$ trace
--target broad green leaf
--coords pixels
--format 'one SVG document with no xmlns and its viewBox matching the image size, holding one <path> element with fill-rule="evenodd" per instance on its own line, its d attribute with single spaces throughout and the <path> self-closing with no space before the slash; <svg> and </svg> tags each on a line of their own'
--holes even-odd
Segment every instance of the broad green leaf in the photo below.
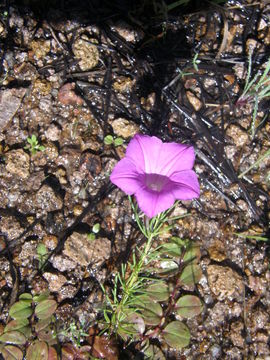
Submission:
<svg viewBox="0 0 270 360">
<path fill-rule="evenodd" d="M 186 325 L 179 321 L 174 321 L 170 323 L 169 323 L 163 331 L 162 334 L 164 339 L 169 346 L 177 350 L 179 350 L 188 345 L 190 341 L 190 334 L 189 330 Z"/>
<path fill-rule="evenodd" d="M 87 236 L 88 240 L 93 241 L 95 240 L 96 236 L 94 233 L 89 233 Z"/>
<path fill-rule="evenodd" d="M 181 297 L 180 297 L 176 304 L 176 310 L 177 314 L 185 318 L 191 318 L 201 313 L 203 309 L 203 306 L 200 300 L 197 296 L 190 295 L 186 295 Z"/>
<path fill-rule="evenodd" d="M 19 296 L 19 300 L 29 301 L 30 304 L 33 300 L 32 297 L 33 296 L 29 293 L 24 293 Z"/>
<path fill-rule="evenodd" d="M 47 328 L 48 326 L 51 322 L 51 317 L 49 317 L 42 320 L 39 320 L 35 325 L 35 330 L 37 333 Z"/>
<path fill-rule="evenodd" d="M 199 260 L 201 255 L 200 251 L 200 247 L 196 245 L 197 246 L 193 245 L 191 247 L 187 248 L 184 256 L 183 259 L 184 262 L 190 262 L 196 259 Z"/>
<path fill-rule="evenodd" d="M 30 326 L 26 326 L 24 327 L 19 329 L 18 331 L 19 331 L 25 336 L 27 340 L 32 336 L 32 328 L 31 330 Z"/>
<path fill-rule="evenodd" d="M 168 300 L 169 296 L 170 296 L 169 289 L 168 285 L 163 281 L 159 281 L 152 284 L 146 288 L 146 292 L 147 294 L 152 300 L 157 301 L 164 301 Z"/>
<path fill-rule="evenodd" d="M 183 270 L 180 276 L 180 280 L 182 284 L 187 285 L 193 285 L 199 281 L 202 275 L 202 272 L 200 267 L 198 264 L 191 262 L 193 263 L 188 264 Z"/>
<path fill-rule="evenodd" d="M 10 344 L 19 344 L 17 345 L 23 344 L 26 342 L 26 338 L 25 337 L 21 332 L 17 331 L 10 331 L 6 333 L 5 333 L 0 336 L 0 342 L 2 342 Z"/>
<path fill-rule="evenodd" d="M 113 136 L 111 135 L 107 135 L 104 139 L 104 143 L 107 145 L 111 145 L 114 141 Z"/>
<path fill-rule="evenodd" d="M 124 141 L 121 137 L 119 137 L 114 140 L 114 144 L 116 147 L 121 145 L 125 142 Z"/>
<path fill-rule="evenodd" d="M 54 313 L 57 307 L 57 304 L 55 300 L 44 300 L 37 305 L 35 309 L 35 315 L 40 319 L 45 319 L 52 316 Z"/>
<path fill-rule="evenodd" d="M 94 224 L 94 226 L 92 228 L 93 233 L 97 234 L 100 230 L 100 225 L 101 224 L 98 223 Z"/>
<path fill-rule="evenodd" d="M 145 354 L 146 359 L 150 360 L 166 360 L 166 359 L 163 353 L 159 347 L 155 345 L 150 344 L 144 351 L 143 349 L 144 356 Z"/>
<path fill-rule="evenodd" d="M 41 243 L 37 245 L 37 254 L 41 256 L 44 256 L 48 254 L 48 251 L 46 247 L 43 243 Z"/>
<path fill-rule="evenodd" d="M 29 324 L 29 320 L 27 319 L 21 319 L 17 320 L 13 320 L 8 323 L 5 327 L 4 332 L 12 331 L 16 330 L 19 330 L 25 327 Z"/>
<path fill-rule="evenodd" d="M 26 355 L 26 360 L 48 360 L 48 346 L 45 342 L 41 341 L 35 341 L 34 343 L 30 344 L 31 345 L 27 348 Z"/>
<path fill-rule="evenodd" d="M 179 238 L 179 237 L 174 236 L 170 238 L 171 242 L 175 243 L 176 244 L 181 248 L 185 248 L 190 242 L 189 240 Z"/>
<path fill-rule="evenodd" d="M 159 273 L 157 274 L 159 274 L 163 276 L 169 276 L 173 275 L 177 272 L 179 267 L 177 263 L 175 261 L 171 260 L 162 260 L 159 265 L 159 268 L 155 270 Z"/>
<path fill-rule="evenodd" d="M 171 243 L 166 243 L 162 245 L 161 250 L 162 253 L 173 257 L 180 257 L 182 252 L 182 247 L 175 243 L 173 243 L 169 242 Z"/>
<path fill-rule="evenodd" d="M 148 325 L 158 325 L 160 322 L 163 315 L 163 311 L 161 306 L 159 303 L 152 301 L 151 306 L 149 303 L 148 306 L 143 308 L 141 311 L 144 322 Z"/>
<path fill-rule="evenodd" d="M 155 325 L 159 324 L 163 315 L 163 311 L 162 308 L 159 303 L 156 302 L 151 299 L 151 297 L 146 294 L 145 295 L 139 296 L 135 301 L 133 306 L 135 306 L 139 309 L 141 313 L 145 323 L 149 325 Z"/>
<path fill-rule="evenodd" d="M 33 311 L 30 305 L 27 300 L 23 300 L 16 302 L 10 309 L 9 314 L 12 318 L 17 319 L 26 319 L 32 315 Z"/>
<path fill-rule="evenodd" d="M 35 295 L 33 298 L 33 299 L 35 303 L 39 303 L 43 301 L 48 299 L 49 295 L 49 291 L 46 291 L 44 292 L 39 295 Z"/>
<path fill-rule="evenodd" d="M 117 329 L 117 331 L 118 335 L 122 337 L 125 341 L 126 340 L 131 337 L 134 338 L 138 338 L 138 336 L 142 334 L 145 330 L 145 323 L 142 317 L 138 314 L 134 312 L 132 312 L 128 315 L 127 315 L 125 319 L 123 319 Z"/>
<path fill-rule="evenodd" d="M 57 342 L 55 335 L 54 337 L 54 332 L 48 325 L 48 327 L 38 332 L 37 336 L 40 341 L 44 341 L 49 345 L 55 345 Z"/>
<path fill-rule="evenodd" d="M 6 345 L 0 352 L 1 353 L 2 353 L 4 360 L 22 360 L 23 358 L 23 353 L 18 347 L 11 345 Z"/>
</svg>

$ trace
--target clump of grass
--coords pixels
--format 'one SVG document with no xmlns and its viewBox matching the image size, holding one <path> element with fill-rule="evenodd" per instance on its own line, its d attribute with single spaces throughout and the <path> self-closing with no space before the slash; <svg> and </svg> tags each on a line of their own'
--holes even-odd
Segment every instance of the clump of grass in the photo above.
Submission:
<svg viewBox="0 0 270 360">
<path fill-rule="evenodd" d="M 252 121 L 250 130 L 252 139 L 254 138 L 256 130 L 258 126 L 256 126 L 256 122 L 258 111 L 259 103 L 264 99 L 270 96 L 270 81 L 269 77 L 270 73 L 270 59 L 267 61 L 265 69 L 262 73 L 259 69 L 252 79 L 252 55 L 253 51 L 250 50 L 248 60 L 248 68 L 247 75 L 243 92 L 239 99 L 237 101 L 236 105 L 240 106 L 250 103 L 253 105 Z"/>
</svg>

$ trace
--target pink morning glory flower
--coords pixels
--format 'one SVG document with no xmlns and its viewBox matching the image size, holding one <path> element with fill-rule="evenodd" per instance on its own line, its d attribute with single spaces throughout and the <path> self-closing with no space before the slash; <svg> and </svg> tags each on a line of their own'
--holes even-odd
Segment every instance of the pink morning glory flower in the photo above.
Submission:
<svg viewBox="0 0 270 360">
<path fill-rule="evenodd" d="M 137 134 L 130 142 L 127 148 L 125 157 L 117 163 L 112 172 L 110 180 L 128 195 L 135 195 L 139 208 L 150 218 L 168 209 L 174 204 L 175 200 L 189 200 L 199 197 L 200 189 L 196 173 L 192 170 L 195 159 L 194 147 L 172 142 L 170 143 L 164 143 L 158 137 Z"/>
</svg>

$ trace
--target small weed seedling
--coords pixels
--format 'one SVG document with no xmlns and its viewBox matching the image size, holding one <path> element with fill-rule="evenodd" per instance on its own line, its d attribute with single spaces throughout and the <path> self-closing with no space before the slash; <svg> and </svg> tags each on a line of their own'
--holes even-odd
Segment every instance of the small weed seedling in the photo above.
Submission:
<svg viewBox="0 0 270 360">
<path fill-rule="evenodd" d="M 33 134 L 32 136 L 27 138 L 27 140 L 28 144 L 23 148 L 30 151 L 31 155 L 35 155 L 38 151 L 44 151 L 45 149 L 45 147 L 39 144 L 38 140 L 37 139 L 36 135 Z"/>
<path fill-rule="evenodd" d="M 39 245 L 38 243 L 37 250 L 38 264 L 38 268 L 39 270 L 42 269 L 42 268 L 46 262 L 48 257 L 48 252 L 46 246 L 44 244 L 40 243 Z"/>
<path fill-rule="evenodd" d="M 72 320 L 67 329 L 61 331 L 58 335 L 61 335 L 69 338 L 74 345 L 78 348 L 82 347 L 81 346 L 81 343 L 85 337 L 89 336 L 89 333 L 86 333 L 84 329 L 84 323 L 80 323 L 78 327 L 75 322 L 76 321 Z"/>
<path fill-rule="evenodd" d="M 101 224 L 97 223 L 92 227 L 92 232 L 88 234 L 88 239 L 91 240 L 95 240 L 96 236 L 96 234 L 98 234 L 100 230 L 100 225 Z"/>
<path fill-rule="evenodd" d="M 120 137 L 115 138 L 111 135 L 107 135 L 104 139 L 104 143 L 107 145 L 114 145 L 116 147 L 122 145 L 124 143 L 124 139 Z"/>
</svg>

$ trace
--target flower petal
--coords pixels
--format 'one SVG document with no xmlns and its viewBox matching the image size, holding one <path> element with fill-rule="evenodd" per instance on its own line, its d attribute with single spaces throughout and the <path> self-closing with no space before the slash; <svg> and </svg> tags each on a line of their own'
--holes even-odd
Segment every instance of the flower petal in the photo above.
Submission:
<svg viewBox="0 0 270 360">
<path fill-rule="evenodd" d="M 198 179 L 196 173 L 192 170 L 187 170 L 185 171 L 176 172 L 170 176 L 170 181 L 171 179 L 172 183 L 169 183 L 166 188 L 170 190 L 174 195 L 175 199 L 182 200 L 190 200 L 194 198 L 198 198 L 200 194 L 200 187 Z"/>
<path fill-rule="evenodd" d="M 126 153 L 126 157 L 132 159 L 138 170 L 142 170 L 146 173 L 158 173 L 156 170 L 160 161 L 160 155 L 162 148 L 163 144 L 161 140 L 154 136 L 150 137 L 151 136 L 137 134 L 130 142 L 127 148 Z"/>
<path fill-rule="evenodd" d="M 195 155 L 194 148 L 191 146 L 175 143 L 162 143 L 162 151 L 159 158 L 158 165 L 156 171 L 159 174 L 169 176 L 173 173 L 185 170 L 189 170 L 193 167 L 195 159 Z"/>
<path fill-rule="evenodd" d="M 150 218 L 151 218 L 164 211 L 168 209 L 174 204 L 175 198 L 172 192 L 170 191 L 166 191 L 158 192 L 147 189 L 149 188 L 144 187 L 135 192 L 135 196 L 138 203 L 140 209 Z"/>
<path fill-rule="evenodd" d="M 117 186 L 128 195 L 132 195 L 133 194 L 143 185 L 142 182 L 143 175 L 139 174 L 137 171 L 136 167 L 132 161 L 127 158 L 124 158 L 117 163 L 112 172 L 110 176 L 110 178 L 111 182 Z"/>
<path fill-rule="evenodd" d="M 164 143 L 158 138 L 154 136 L 150 137 L 151 136 L 137 134 L 130 142 L 126 151 L 126 156 L 132 160 L 136 166 L 138 170 L 143 170 L 146 174 L 152 173 L 169 176 L 174 172 L 179 171 L 192 169 L 195 159 L 194 147 L 176 143 Z"/>
</svg>

